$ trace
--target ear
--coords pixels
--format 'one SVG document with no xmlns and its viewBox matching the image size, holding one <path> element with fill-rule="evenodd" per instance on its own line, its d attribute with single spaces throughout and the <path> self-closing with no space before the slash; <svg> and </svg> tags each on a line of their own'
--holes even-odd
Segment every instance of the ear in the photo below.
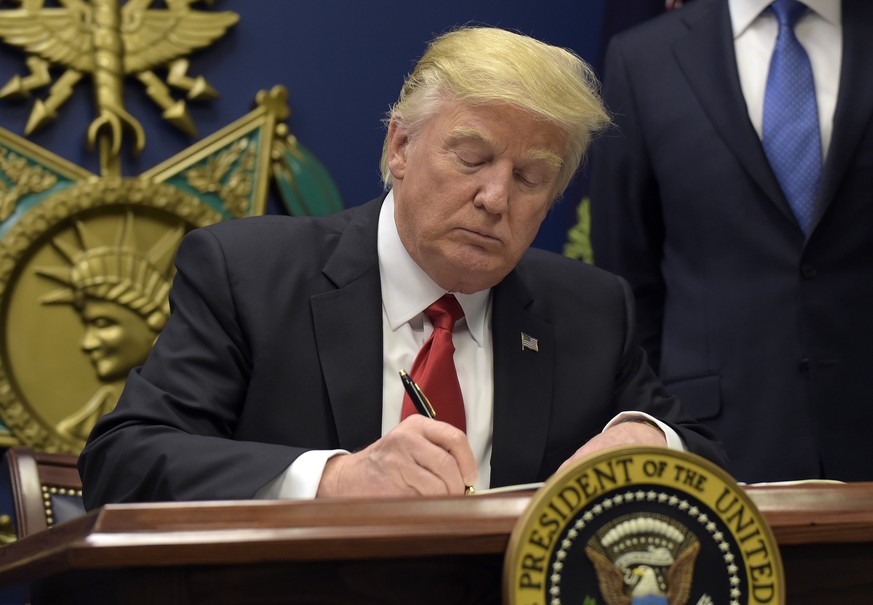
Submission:
<svg viewBox="0 0 873 605">
<path fill-rule="evenodd" d="M 387 165 L 394 181 L 402 180 L 405 174 L 406 160 L 406 155 L 408 148 L 409 138 L 407 130 L 399 126 L 393 119 L 389 124 L 388 133 Z"/>
</svg>

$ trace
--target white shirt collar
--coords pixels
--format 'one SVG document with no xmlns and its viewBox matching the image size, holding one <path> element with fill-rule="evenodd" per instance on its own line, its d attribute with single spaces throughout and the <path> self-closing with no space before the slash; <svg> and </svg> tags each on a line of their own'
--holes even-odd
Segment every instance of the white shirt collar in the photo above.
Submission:
<svg viewBox="0 0 873 605">
<path fill-rule="evenodd" d="M 734 39 L 742 34 L 761 14 L 772 2 L 772 0 L 728 0 Z M 806 5 L 820 17 L 835 26 L 841 27 L 841 0 L 801 0 Z"/>
<path fill-rule="evenodd" d="M 403 245 L 397 232 L 394 216 L 394 203 L 393 192 L 389 191 L 380 211 L 377 241 L 383 307 L 390 326 L 394 331 L 419 315 L 432 303 L 445 294 L 445 290 L 440 287 L 416 264 Z M 454 293 L 464 312 L 468 329 L 475 342 L 481 347 L 484 342 L 485 320 L 491 289 L 469 294 Z"/>
</svg>

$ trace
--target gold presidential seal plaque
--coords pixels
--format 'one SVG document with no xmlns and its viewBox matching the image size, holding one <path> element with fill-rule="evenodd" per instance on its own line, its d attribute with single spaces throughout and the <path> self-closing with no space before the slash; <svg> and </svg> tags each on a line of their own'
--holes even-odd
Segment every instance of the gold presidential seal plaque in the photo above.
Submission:
<svg viewBox="0 0 873 605">
<path fill-rule="evenodd" d="M 512 532 L 505 561 L 503 595 L 507 605 L 785 605 L 783 570 L 778 546 L 767 523 L 748 496 L 725 471 L 696 455 L 661 448 L 632 447 L 610 450 L 581 461 L 551 478 L 534 496 Z"/>
</svg>

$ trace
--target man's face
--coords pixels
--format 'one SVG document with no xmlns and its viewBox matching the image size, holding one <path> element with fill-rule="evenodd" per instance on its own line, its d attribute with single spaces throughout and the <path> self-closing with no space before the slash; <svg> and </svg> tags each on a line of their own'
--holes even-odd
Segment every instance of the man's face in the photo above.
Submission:
<svg viewBox="0 0 873 605">
<path fill-rule="evenodd" d="M 392 123 L 389 129 L 388 166 L 392 174 L 395 203 L 395 219 L 401 240 L 413 259 L 436 283 L 446 290 L 469 293 L 493 287 L 513 269 L 526 249 L 530 246 L 557 193 L 556 184 L 567 139 L 558 127 L 509 105 L 500 103 L 472 106 L 456 102 L 447 102 L 411 140 L 408 132 Z"/>
<path fill-rule="evenodd" d="M 88 356 L 94 366 L 99 378 L 104 381 L 110 381 L 125 377 L 130 369 L 144 362 L 155 342 L 155 334 L 140 315 L 121 305 L 111 302 L 88 299 L 80 311 L 81 317 L 85 330 L 81 343 L 81 348 Z"/>
</svg>

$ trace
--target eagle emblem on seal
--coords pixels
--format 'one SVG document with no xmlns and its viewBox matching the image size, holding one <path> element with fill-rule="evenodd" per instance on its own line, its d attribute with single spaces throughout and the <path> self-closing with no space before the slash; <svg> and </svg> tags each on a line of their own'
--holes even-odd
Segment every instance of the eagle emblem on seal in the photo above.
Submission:
<svg viewBox="0 0 873 605">
<path fill-rule="evenodd" d="M 594 566 L 602 596 L 608 605 L 686 605 L 690 594 L 695 560 L 700 550 L 700 542 L 689 532 L 684 530 L 673 521 L 652 516 L 640 515 L 618 520 L 593 536 L 584 550 Z"/>
</svg>

